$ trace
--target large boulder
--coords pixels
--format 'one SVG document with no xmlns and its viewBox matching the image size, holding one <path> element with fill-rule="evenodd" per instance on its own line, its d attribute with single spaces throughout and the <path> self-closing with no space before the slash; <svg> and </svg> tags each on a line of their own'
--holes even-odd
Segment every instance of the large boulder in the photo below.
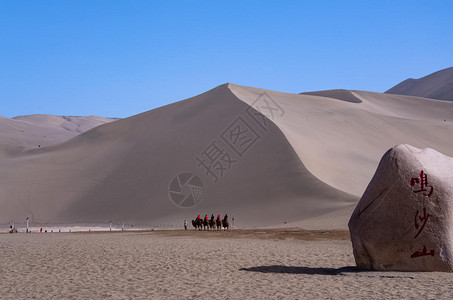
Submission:
<svg viewBox="0 0 453 300">
<path fill-rule="evenodd" d="M 349 224 L 354 256 L 358 267 L 362 269 L 373 270 L 414 271 L 453 271 L 453 158 L 444 155 L 430 148 L 420 149 L 407 145 L 399 145 L 392 148 L 385 153 L 380 162 L 375 174 L 364 193 L 350 219 Z"/>
</svg>

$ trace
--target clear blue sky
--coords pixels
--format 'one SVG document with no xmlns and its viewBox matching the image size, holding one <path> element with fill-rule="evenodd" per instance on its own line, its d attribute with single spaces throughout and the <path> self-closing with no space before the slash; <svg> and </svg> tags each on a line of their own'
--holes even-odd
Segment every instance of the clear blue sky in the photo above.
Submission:
<svg viewBox="0 0 453 300">
<path fill-rule="evenodd" d="M 125 117 L 191 97 L 227 82 L 291 93 L 338 88 L 367 90 L 382 92 L 409 77 L 418 78 L 438 70 L 453 66 L 453 1 L 207 1 L 98 1 L 94 0 L 56 1 L 12 1 L 0 0 L 0 115 L 8 117 L 27 114 L 42 113 L 61 115 L 98 115 L 108 117 Z"/>
</svg>

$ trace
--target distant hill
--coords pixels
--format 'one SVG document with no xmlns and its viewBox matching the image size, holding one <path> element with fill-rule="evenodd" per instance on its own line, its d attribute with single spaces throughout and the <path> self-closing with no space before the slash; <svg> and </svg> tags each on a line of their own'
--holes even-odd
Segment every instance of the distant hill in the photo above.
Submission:
<svg viewBox="0 0 453 300">
<path fill-rule="evenodd" d="M 422 78 L 418 79 L 409 78 L 388 90 L 384 93 L 390 94 L 394 94 L 415 96 L 434 99 L 445 100 L 453 101 L 453 67 L 441 70 L 428 75 Z"/>
<path fill-rule="evenodd" d="M 20 116 L 12 118 L 0 117 L 0 153 L 6 150 L 16 152 L 18 147 L 24 150 L 32 148 L 46 147 L 62 143 L 82 133 L 100 125 L 112 122 L 118 119 L 96 117 L 98 116 L 58 116 L 52 115 L 39 114 L 35 115 Z"/>
<path fill-rule="evenodd" d="M 18 116 L 11 119 L 27 122 L 39 126 L 43 126 L 62 129 L 66 131 L 71 132 L 75 134 L 79 134 L 98 126 L 107 123 L 117 120 L 119 118 L 107 118 L 96 116 L 61 116 L 42 114 L 35 114 L 31 115 Z"/>
</svg>

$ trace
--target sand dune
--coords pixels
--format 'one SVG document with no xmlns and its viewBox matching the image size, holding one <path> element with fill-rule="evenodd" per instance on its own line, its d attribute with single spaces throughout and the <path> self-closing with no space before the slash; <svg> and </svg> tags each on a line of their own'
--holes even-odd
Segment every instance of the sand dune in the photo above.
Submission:
<svg viewBox="0 0 453 300">
<path fill-rule="evenodd" d="M 274 116 L 273 121 L 282 131 L 308 170 L 322 181 L 345 192 L 360 196 L 371 179 L 381 157 L 388 149 L 397 144 L 406 143 L 421 148 L 429 147 L 451 156 L 453 152 L 453 141 L 450 137 L 453 133 L 453 103 L 449 102 L 415 97 L 392 95 L 360 91 L 351 91 L 355 98 L 361 99 L 361 104 L 337 100 L 345 94 L 339 90 L 340 95 L 335 95 L 332 90 L 329 97 L 288 94 L 266 91 L 268 95 L 284 109 L 285 113 L 282 117 Z M 249 88 L 231 85 L 233 92 L 246 103 L 252 104 L 262 91 L 261 89 Z"/>
<path fill-rule="evenodd" d="M 92 116 L 84 117 L 76 116 L 72 117 L 65 116 L 43 115 L 27 115 L 15 117 L 11 119 L 0 116 L 0 156 L 2 152 L 15 153 L 32 148 L 45 147 L 65 142 L 77 135 L 100 125 L 114 121 L 115 119 Z"/>
<path fill-rule="evenodd" d="M 335 220 L 340 228 L 349 217 L 349 210 L 358 200 L 372 176 L 383 153 L 395 144 L 408 143 L 419 148 L 431 147 L 447 155 L 453 156 L 452 126 L 453 102 L 358 91 L 332 91 L 315 95 L 281 93 L 231 84 L 225 84 L 198 96 L 95 128 L 61 144 L 8 155 L 0 160 L 0 223 L 7 224 L 8 220 L 31 218 L 33 224 L 82 223 L 105 224 L 110 220 L 117 224 L 124 220 L 128 224 L 161 227 L 166 224 L 178 224 L 199 214 L 225 214 L 234 215 L 237 226 L 259 226 L 294 223 L 311 219 L 310 225 L 328 226 L 328 219 L 320 216 L 341 211 Z M 345 101 L 345 97 L 361 101 Z"/>
<path fill-rule="evenodd" d="M 385 93 L 393 94 L 408 95 L 428 98 L 453 101 L 453 67 L 441 70 L 428 75 L 422 78 L 418 79 L 409 78 L 388 90 Z"/>
<path fill-rule="evenodd" d="M 20 157 L 2 161 L 0 170 L 3 207 L 9 207 L 0 213 L 3 221 L 10 220 L 11 216 L 20 219 L 32 214 L 33 222 L 93 222 L 122 221 L 153 225 L 167 223 L 179 223 L 199 213 L 231 213 L 241 225 L 275 224 L 322 214 L 358 201 L 357 197 L 338 190 L 317 179 L 308 172 L 278 127 L 271 123 L 262 128 L 246 113 L 249 106 L 236 98 L 227 85 L 223 85 L 199 96 L 126 119 L 98 127 L 63 144 L 51 147 L 31 150 Z M 180 173 L 194 173 L 200 177 L 205 188 L 202 201 L 194 207 L 180 208 L 170 201 L 168 192 L 171 180 Z M 217 179 L 198 164 L 197 158 L 208 160 L 205 150 L 214 144 L 230 155 L 225 158 L 223 177 L 219 171 L 215 171 Z M 229 127 L 238 125 L 249 126 L 251 135 L 246 137 L 248 149 L 232 149 L 224 139 L 229 137 Z"/>
<path fill-rule="evenodd" d="M 73 132 L 79 134 L 89 130 L 102 124 L 109 123 L 113 121 L 118 120 L 118 118 L 107 118 L 96 116 L 62 116 L 39 114 L 34 115 L 29 115 L 13 117 L 12 120 L 18 120 L 38 126 L 45 126 L 51 128 L 59 128 L 69 132 Z"/>
<path fill-rule="evenodd" d="M 353 103 L 361 103 L 362 101 L 354 95 L 351 91 L 342 89 L 337 89 L 333 90 L 328 90 L 320 91 L 308 92 L 300 93 L 304 95 L 309 95 L 318 96 L 336 99 L 345 101 Z"/>
</svg>

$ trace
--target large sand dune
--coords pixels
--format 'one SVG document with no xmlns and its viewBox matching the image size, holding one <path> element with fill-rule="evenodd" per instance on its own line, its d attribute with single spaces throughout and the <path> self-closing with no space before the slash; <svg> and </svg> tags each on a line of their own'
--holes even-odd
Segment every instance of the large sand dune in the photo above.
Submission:
<svg viewBox="0 0 453 300">
<path fill-rule="evenodd" d="M 125 119 L 97 127 L 61 144 L 8 154 L 0 160 L 0 222 L 6 224 L 9 220 L 31 218 L 33 224 L 56 223 L 106 223 L 110 220 L 117 224 L 124 220 L 128 224 L 154 225 L 177 224 L 198 214 L 234 214 L 237 226 L 257 226 L 291 223 L 309 219 L 326 220 L 319 216 L 341 211 L 345 216 L 335 217 L 338 224 L 347 219 L 349 210 L 358 200 L 372 176 L 383 153 L 396 144 L 407 143 L 420 148 L 430 147 L 451 156 L 453 155 L 452 127 L 453 103 L 414 97 L 391 95 L 359 91 L 343 91 L 320 95 L 288 94 L 229 84 L 225 84 L 201 95 Z M 190 185 L 184 185 L 179 192 L 178 187 L 193 175 L 197 176 L 198 182 L 192 178 L 195 187 L 203 185 L 204 193 L 196 189 L 190 194 Z M 359 101 L 344 101 L 345 94 Z M 173 204 L 169 195 L 180 205 Z M 194 195 L 185 199 L 184 195 Z"/>
<path fill-rule="evenodd" d="M 388 90 L 384 93 L 394 94 L 407 95 L 430 98 L 434 99 L 447 100 L 453 101 L 453 67 L 441 70 L 428 75 L 422 78 L 418 79 L 409 78 Z"/>
<path fill-rule="evenodd" d="M 282 117 L 274 116 L 273 120 L 284 134 L 306 167 L 318 178 L 332 186 L 360 197 L 372 176 L 382 155 L 395 144 L 406 143 L 421 148 L 430 147 L 450 156 L 453 154 L 453 141 L 451 137 L 453 133 L 453 102 L 421 98 L 360 91 L 350 91 L 351 96 L 361 101 L 352 102 L 344 100 L 345 90 L 329 91 L 329 97 L 305 95 L 285 94 L 266 90 L 267 95 L 284 108 L 285 113 Z M 263 90 L 231 85 L 233 92 L 241 99 L 251 105 Z"/>
<path fill-rule="evenodd" d="M 116 119 L 93 116 L 59 116 L 38 114 L 40 115 L 29 115 L 10 118 L 0 117 L 0 155 L 4 152 L 9 152 L 16 153 L 28 149 L 41 147 L 45 147 L 57 144 L 62 143 L 82 133 L 100 125 L 114 121 Z"/>
</svg>

